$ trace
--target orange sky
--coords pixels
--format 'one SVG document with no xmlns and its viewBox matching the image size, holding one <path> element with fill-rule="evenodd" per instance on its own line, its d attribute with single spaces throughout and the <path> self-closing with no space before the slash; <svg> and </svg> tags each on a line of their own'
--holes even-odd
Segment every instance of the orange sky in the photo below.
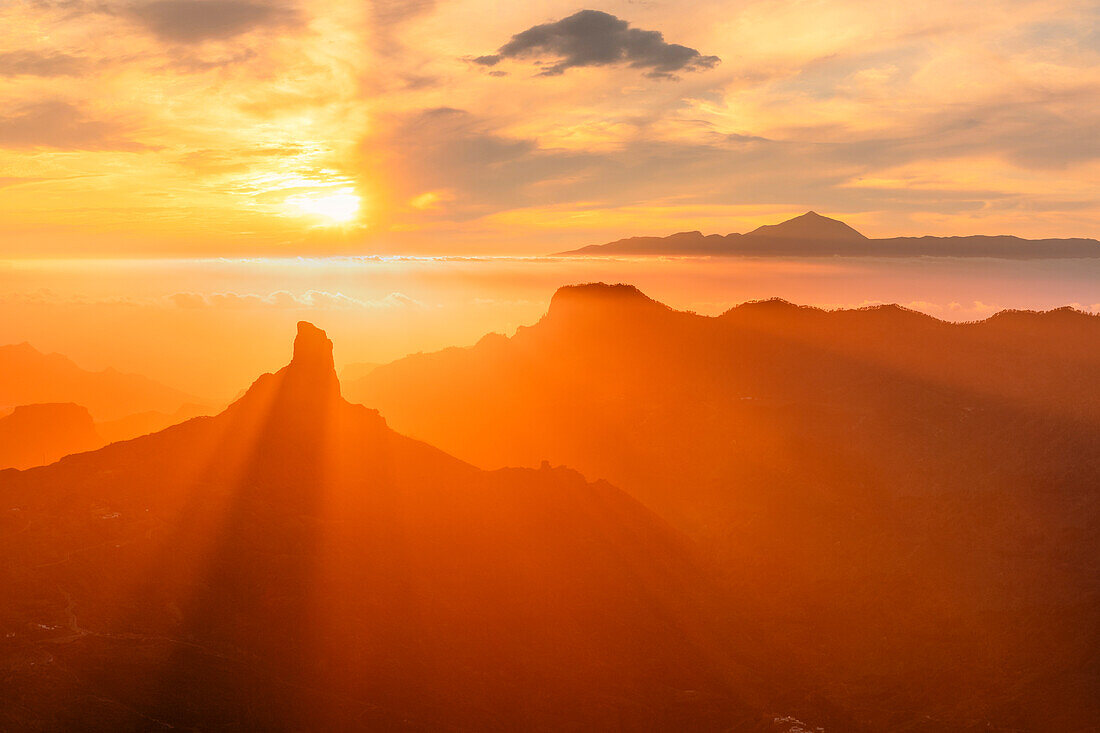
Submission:
<svg viewBox="0 0 1100 733">
<path fill-rule="evenodd" d="M 0 257 L 44 256 L 314 254 L 337 252 L 540 253 L 637 234 L 741 231 L 811 209 L 842 218 L 868 235 L 1010 233 L 1026 236 L 1096 236 L 1100 228 L 1100 14 L 1094 1 L 867 2 L 790 0 L 674 3 L 610 0 L 577 17 L 583 6 L 548 1 L 506 4 L 478 0 L 287 0 L 15 0 L 0 7 Z"/>
</svg>

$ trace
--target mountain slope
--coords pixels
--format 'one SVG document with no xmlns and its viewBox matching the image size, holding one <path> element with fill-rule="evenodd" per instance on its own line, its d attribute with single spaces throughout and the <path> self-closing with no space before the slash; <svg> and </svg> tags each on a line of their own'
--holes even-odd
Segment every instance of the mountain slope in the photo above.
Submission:
<svg viewBox="0 0 1100 733">
<path fill-rule="evenodd" d="M 760 702 L 761 678 L 738 661 L 736 621 L 723 613 L 727 633 L 717 633 L 711 586 L 686 542 L 621 492 L 561 468 L 482 470 L 389 429 L 377 412 L 342 400 L 325 333 L 302 323 L 289 366 L 261 377 L 227 411 L 25 472 L 0 471 L 0 576 L 7 591 L 0 605 L 0 629 L 5 639 L 0 726 L 6 730 L 55 729 L 106 730 L 159 728 L 299 730 L 376 729 L 771 729 Z"/>
<path fill-rule="evenodd" d="M 715 318 L 673 311 L 628 286 L 590 285 L 559 289 L 542 321 L 509 337 L 488 336 L 474 347 L 414 356 L 383 366 L 347 388 L 348 397 L 380 406 L 397 428 L 483 466 L 563 462 L 616 483 L 705 544 L 745 591 L 742 597 L 761 601 L 756 612 L 796 643 L 801 659 L 850 710 L 879 729 L 961 730 L 969 726 L 1037 730 L 1087 729 L 1099 723 L 1100 513 L 1100 318 L 1067 309 L 1042 313 L 1006 312 L 976 324 L 950 324 L 896 306 L 829 312 L 776 300 L 745 304 Z"/>
<path fill-rule="evenodd" d="M 632 237 L 600 245 L 591 245 L 557 254 L 564 256 L 583 255 L 777 256 L 917 257 L 922 256 L 1010 258 L 1015 259 L 1048 258 L 1100 258 L 1100 240 L 1079 238 L 1030 240 L 1012 236 L 899 237 L 876 239 L 867 238 L 843 222 L 809 212 L 776 225 L 765 225 L 745 234 L 705 235 L 698 231 L 677 233 L 666 237 Z"/>
</svg>

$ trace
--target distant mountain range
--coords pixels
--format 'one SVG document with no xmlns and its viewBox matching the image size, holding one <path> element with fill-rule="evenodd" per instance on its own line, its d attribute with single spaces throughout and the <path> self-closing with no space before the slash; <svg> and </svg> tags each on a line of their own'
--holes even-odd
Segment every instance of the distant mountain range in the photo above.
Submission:
<svg viewBox="0 0 1100 733">
<path fill-rule="evenodd" d="M 664 237 L 640 236 L 559 253 L 560 256 L 645 255 L 675 256 L 805 256 L 892 257 L 978 257 L 1020 259 L 1045 258 L 1100 258 L 1100 240 L 1077 238 L 1031 240 L 1012 236 L 899 237 L 875 239 L 868 238 L 843 222 L 823 216 L 812 211 L 776 225 L 765 225 L 745 234 L 705 235 L 698 231 L 683 232 Z"/>
<path fill-rule="evenodd" d="M 0 468 L 27 468 L 51 463 L 68 454 L 95 449 L 109 443 L 151 433 L 196 416 L 210 414 L 214 408 L 195 397 L 158 383 L 141 375 L 123 373 L 110 369 L 96 372 L 83 369 L 63 355 L 42 353 L 27 343 L 0 346 Z"/>
<path fill-rule="evenodd" d="M 559 289 L 541 321 L 508 337 L 490 333 L 474 346 L 412 356 L 384 365 L 344 389 L 349 398 L 379 407 L 395 427 L 484 467 L 561 462 L 622 487 L 694 538 L 716 558 L 760 619 L 771 619 L 792 644 L 788 665 L 816 673 L 828 695 L 875 730 L 1088 730 L 1100 725 L 1100 351 L 1100 317 L 1065 308 L 1044 312 L 1005 311 L 978 323 L 948 323 L 895 305 L 832 312 L 776 300 L 745 303 L 714 318 L 673 310 L 627 285 L 592 284 Z"/>
<path fill-rule="evenodd" d="M 27 343 L 0 346 L 0 408 L 37 403 L 76 403 L 86 408 L 96 420 L 115 420 L 137 413 L 153 411 L 172 415 L 186 405 L 200 403 L 200 399 L 156 382 L 144 376 L 124 373 L 111 369 L 96 371 L 85 370 L 63 355 L 42 353 Z"/>
</svg>

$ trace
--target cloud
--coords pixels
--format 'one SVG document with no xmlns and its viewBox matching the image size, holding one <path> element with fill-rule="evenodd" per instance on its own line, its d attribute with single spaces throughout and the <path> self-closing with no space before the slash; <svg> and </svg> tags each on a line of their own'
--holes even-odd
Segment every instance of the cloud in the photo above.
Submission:
<svg viewBox="0 0 1100 733">
<path fill-rule="evenodd" d="M 201 294 L 185 292 L 176 293 L 168 297 L 168 300 L 178 307 L 187 309 L 202 308 L 208 305 L 206 298 Z"/>
<path fill-rule="evenodd" d="M 210 40 L 228 39 L 261 28 L 274 28 L 292 25 L 300 21 L 300 16 L 294 9 L 279 5 L 245 0 L 156 0 L 133 7 L 129 13 L 149 31 L 162 40 L 179 43 L 192 44 Z"/>
<path fill-rule="evenodd" d="M 20 50 L 0 53 L 0 77 L 25 76 L 53 77 L 78 75 L 86 69 L 87 63 L 83 58 L 62 53 Z"/>
<path fill-rule="evenodd" d="M 721 61 L 717 56 L 705 56 L 695 49 L 665 41 L 661 32 L 630 27 L 627 21 L 601 11 L 583 10 L 556 22 L 537 25 L 517 34 L 494 54 L 475 58 L 475 63 L 485 66 L 494 66 L 504 59 L 537 58 L 536 63 L 543 63 L 542 56 L 555 57 L 556 61 L 542 70 L 540 76 L 560 75 L 569 68 L 626 64 L 631 67 L 648 70 L 646 76 L 657 78 L 674 78 L 676 72 L 695 71 L 712 68 Z"/>
<path fill-rule="evenodd" d="M 144 150 L 148 147 L 128 139 L 122 126 L 116 122 L 88 119 L 77 106 L 57 99 L 24 106 L 9 116 L 0 116 L 0 147 L 16 149 L 53 148 L 65 150 L 110 150 L 133 151 Z"/>
<path fill-rule="evenodd" d="M 409 217 L 425 224 L 461 223 L 511 210 L 550 211 L 553 207 L 575 206 L 587 211 L 653 204 L 664 206 L 788 205 L 850 212 L 888 209 L 900 213 L 930 211 L 951 214 L 999 211 L 1027 205 L 1030 212 L 1093 208 L 1092 200 L 1076 202 L 1065 197 L 1030 197 L 986 182 L 939 180 L 932 186 L 911 186 L 904 178 L 871 185 L 855 185 L 885 168 L 965 157 L 973 151 L 1014 158 L 1023 133 L 1000 139 L 984 125 L 951 134 L 952 121 L 930 122 L 911 136 L 891 138 L 857 135 L 833 142 L 767 138 L 753 135 L 716 133 L 683 140 L 665 140 L 632 135 L 614 147 L 581 149 L 543 147 L 537 138 L 513 135 L 494 120 L 453 108 L 434 108 L 403 116 L 376 119 L 378 135 L 366 141 L 367 150 L 377 156 L 370 168 L 386 172 L 385 190 L 394 196 L 394 217 Z M 401 204 L 433 191 L 450 191 L 453 195 L 433 206 L 400 208 Z"/>
<path fill-rule="evenodd" d="M 419 308 L 424 304 L 408 296 L 395 291 L 380 299 L 364 300 L 338 293 L 331 293 L 324 291 L 310 290 L 298 295 L 285 291 L 278 291 L 266 295 L 228 292 L 205 294 L 186 292 L 176 293 L 167 297 L 168 301 L 177 307 L 187 309 L 210 308 L 238 309 L 259 308 L 302 308 L 343 309 L 347 308 L 370 309 Z"/>
</svg>

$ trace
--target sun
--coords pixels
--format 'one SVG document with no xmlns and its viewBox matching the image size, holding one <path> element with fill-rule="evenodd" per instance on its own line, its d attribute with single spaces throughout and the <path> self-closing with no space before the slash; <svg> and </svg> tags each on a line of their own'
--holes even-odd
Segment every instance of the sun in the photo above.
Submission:
<svg viewBox="0 0 1100 733">
<path fill-rule="evenodd" d="M 350 188 L 331 193 L 317 194 L 298 194 L 287 198 L 285 203 L 299 214 L 312 216 L 320 218 L 325 225 L 345 224 L 354 220 L 359 214 L 362 203 L 361 198 Z"/>
</svg>

